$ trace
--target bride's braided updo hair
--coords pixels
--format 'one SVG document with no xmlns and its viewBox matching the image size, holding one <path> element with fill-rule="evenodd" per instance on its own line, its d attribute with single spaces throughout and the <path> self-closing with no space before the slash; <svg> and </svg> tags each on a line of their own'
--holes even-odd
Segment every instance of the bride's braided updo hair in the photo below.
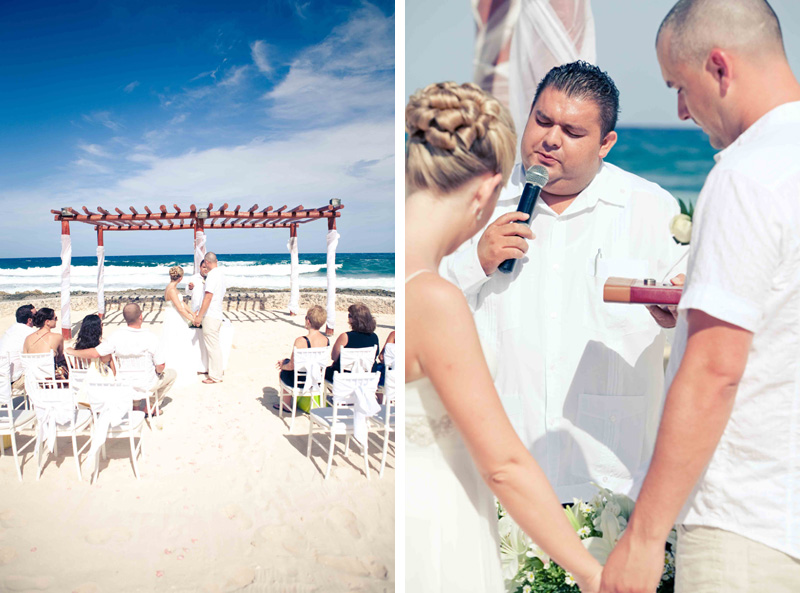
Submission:
<svg viewBox="0 0 800 593">
<path fill-rule="evenodd" d="M 406 131 L 408 135 L 406 154 L 406 192 L 426 189 L 438 193 L 451 192 L 477 176 L 487 173 L 501 173 L 504 186 L 514 164 L 516 136 L 512 119 L 508 111 L 500 102 L 473 83 L 442 82 L 429 85 L 411 97 L 406 108 Z"/>
</svg>

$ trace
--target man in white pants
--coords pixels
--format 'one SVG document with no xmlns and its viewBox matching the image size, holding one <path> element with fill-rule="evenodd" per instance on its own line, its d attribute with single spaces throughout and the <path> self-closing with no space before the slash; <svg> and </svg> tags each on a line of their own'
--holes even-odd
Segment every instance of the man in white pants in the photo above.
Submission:
<svg viewBox="0 0 800 593">
<path fill-rule="evenodd" d="M 667 376 L 669 386 L 652 461 L 628 527 L 605 565 L 601 592 L 654 592 L 664 569 L 664 543 L 674 523 L 678 524 L 675 593 L 795 593 L 800 590 L 800 364 L 797 341 L 800 334 L 800 100 L 800 86 L 785 56 L 780 25 L 770 6 L 762 0 L 680 0 L 663 21 L 655 44 L 665 84 L 677 91 L 678 117 L 693 120 L 707 133 L 713 147 L 721 150 L 698 198 L 692 229 L 692 249 Z"/>
<path fill-rule="evenodd" d="M 202 326 L 203 337 L 208 355 L 208 377 L 202 383 L 210 384 L 222 382 L 223 366 L 222 350 L 220 344 L 220 330 L 223 319 L 223 301 L 226 289 L 224 276 L 218 265 L 217 257 L 213 252 L 209 252 L 205 255 L 204 262 L 209 271 L 205 283 L 205 294 L 200 310 L 195 316 L 194 323 Z"/>
</svg>

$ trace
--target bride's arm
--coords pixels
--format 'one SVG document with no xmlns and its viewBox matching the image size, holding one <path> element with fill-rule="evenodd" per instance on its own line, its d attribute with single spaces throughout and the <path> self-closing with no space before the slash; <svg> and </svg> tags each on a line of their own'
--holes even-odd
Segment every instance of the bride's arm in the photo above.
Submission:
<svg viewBox="0 0 800 593">
<path fill-rule="evenodd" d="M 173 290 L 168 289 L 164 292 L 167 298 L 170 302 L 172 302 L 175 308 L 178 313 L 189 321 L 193 321 L 194 317 L 186 308 L 185 305 L 179 295 L 177 288 Z"/>
<path fill-rule="evenodd" d="M 482 477 L 515 521 L 536 543 L 562 567 L 573 574 L 583 591 L 595 591 L 599 585 L 601 567 L 583 546 L 567 519 L 560 503 L 541 468 L 527 450 L 512 427 L 498 396 L 484 358 L 470 310 L 462 294 L 455 286 L 440 278 L 430 275 L 406 289 L 406 323 L 408 328 L 406 362 L 407 368 L 413 368 L 417 363 L 432 382 L 444 405 L 463 438 Z"/>
</svg>

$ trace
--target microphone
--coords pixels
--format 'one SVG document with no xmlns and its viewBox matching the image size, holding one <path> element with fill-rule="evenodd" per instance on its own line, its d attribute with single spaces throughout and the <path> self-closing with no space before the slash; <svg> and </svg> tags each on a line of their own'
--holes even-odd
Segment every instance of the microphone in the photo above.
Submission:
<svg viewBox="0 0 800 593">
<path fill-rule="evenodd" d="M 536 165 L 526 170 L 526 179 L 522 194 L 518 205 L 517 212 L 526 212 L 530 217 L 524 222 L 516 222 L 516 224 L 526 224 L 530 227 L 533 209 L 542 189 L 547 183 L 549 179 L 549 174 L 546 168 L 540 165 Z M 512 258 L 502 262 L 498 268 L 502 273 L 509 273 L 513 272 L 517 259 Z"/>
</svg>

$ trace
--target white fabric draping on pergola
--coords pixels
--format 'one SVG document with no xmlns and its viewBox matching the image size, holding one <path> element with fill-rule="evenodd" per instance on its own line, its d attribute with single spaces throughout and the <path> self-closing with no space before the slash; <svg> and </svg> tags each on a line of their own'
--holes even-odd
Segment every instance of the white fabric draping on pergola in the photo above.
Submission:
<svg viewBox="0 0 800 593">
<path fill-rule="evenodd" d="M 332 332 L 334 329 L 335 319 L 336 268 L 336 249 L 340 235 L 335 229 L 330 229 L 326 235 L 327 251 L 326 269 L 327 275 L 327 326 Z"/>
<path fill-rule="evenodd" d="M 200 274 L 199 267 L 205 256 L 206 252 L 206 236 L 204 232 L 198 231 L 195 236 L 194 261 L 194 268 L 193 272 L 195 276 Z"/>
<path fill-rule="evenodd" d="M 299 277 L 298 237 L 290 237 L 286 247 L 290 252 L 290 290 L 289 313 L 295 315 L 299 313 L 299 302 L 300 296 Z"/>
<path fill-rule="evenodd" d="M 589 0 L 471 0 L 477 26 L 474 77 L 475 82 L 509 106 L 519 137 L 523 132 L 538 83 L 552 67 L 581 59 L 595 64 L 596 58 L 594 21 Z"/>
<path fill-rule="evenodd" d="M 97 282 L 97 294 L 98 314 L 102 317 L 105 313 L 104 281 L 104 259 L 105 251 L 104 246 L 98 246 L 96 250 L 98 263 Z"/>
<path fill-rule="evenodd" d="M 61 328 L 71 330 L 70 299 L 70 273 L 72 252 L 71 239 L 70 235 L 62 233 L 61 238 Z"/>
</svg>

